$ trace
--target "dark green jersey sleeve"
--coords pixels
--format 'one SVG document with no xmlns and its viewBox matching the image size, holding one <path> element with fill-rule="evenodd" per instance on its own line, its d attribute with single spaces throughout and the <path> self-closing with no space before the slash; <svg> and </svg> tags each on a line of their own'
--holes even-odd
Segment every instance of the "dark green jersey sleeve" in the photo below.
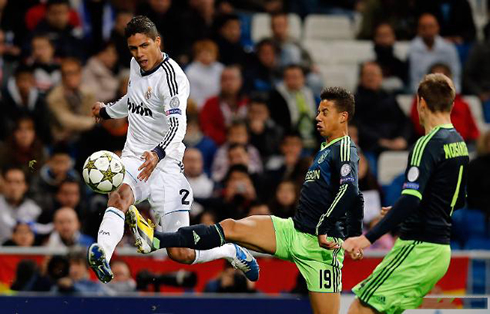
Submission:
<svg viewBox="0 0 490 314">
<path fill-rule="evenodd" d="M 355 206 L 359 201 L 358 178 L 358 163 L 359 159 L 355 146 L 351 144 L 351 138 L 346 137 L 333 153 L 332 159 L 333 163 L 332 168 L 332 178 L 338 178 L 339 186 L 336 196 L 324 214 L 322 214 L 316 227 L 316 234 L 328 234 L 329 229 L 337 222 L 338 218 L 344 216 L 347 211 Z"/>
<path fill-rule="evenodd" d="M 431 137 L 427 136 L 419 139 L 409 155 L 407 167 L 405 173 L 405 179 L 402 192 L 402 195 L 411 195 L 416 197 L 420 200 L 422 200 L 422 196 L 433 171 L 435 170 L 438 161 L 439 147 L 440 145 L 435 141 L 430 141 Z"/>
</svg>

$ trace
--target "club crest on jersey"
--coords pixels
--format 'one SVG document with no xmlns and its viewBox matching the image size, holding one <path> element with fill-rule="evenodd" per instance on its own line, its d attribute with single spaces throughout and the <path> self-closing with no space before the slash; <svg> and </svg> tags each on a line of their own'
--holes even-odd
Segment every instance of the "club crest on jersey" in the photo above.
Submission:
<svg viewBox="0 0 490 314">
<path fill-rule="evenodd" d="M 169 105 L 170 105 L 170 108 L 174 109 L 179 107 L 180 103 L 179 98 L 176 96 L 172 98 Z"/>
<path fill-rule="evenodd" d="M 151 96 L 152 88 L 150 87 L 148 87 L 148 89 L 145 94 L 145 99 L 148 100 L 149 100 Z"/>
<path fill-rule="evenodd" d="M 325 152 L 324 152 L 318 160 L 318 164 L 321 164 L 325 159 L 328 155 L 330 151 L 329 150 Z"/>
</svg>

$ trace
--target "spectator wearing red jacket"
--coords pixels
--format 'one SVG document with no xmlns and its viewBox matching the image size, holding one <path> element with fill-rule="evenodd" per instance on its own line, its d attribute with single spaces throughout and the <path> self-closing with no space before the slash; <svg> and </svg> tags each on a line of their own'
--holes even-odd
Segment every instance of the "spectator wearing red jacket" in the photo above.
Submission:
<svg viewBox="0 0 490 314">
<path fill-rule="evenodd" d="M 479 137 L 480 133 L 475 121 L 468 103 L 462 98 L 461 94 L 457 94 L 454 101 L 454 105 L 451 114 L 451 121 L 455 128 L 460 134 L 466 142 L 470 142 L 474 141 Z M 411 121 L 413 122 L 417 135 L 424 135 L 425 133 L 419 122 L 419 117 L 417 109 L 417 101 L 414 97 L 411 110 Z M 452 73 L 450 69 L 446 64 L 440 63 L 435 63 L 430 67 L 429 73 L 442 73 L 452 79 Z"/>
<path fill-rule="evenodd" d="M 201 110 L 200 115 L 200 120 L 201 128 L 204 134 L 214 140 L 217 145 L 223 144 L 226 140 L 226 130 L 234 120 L 242 120 L 246 118 L 247 114 L 247 106 L 248 100 L 240 94 L 242 86 L 242 78 L 240 69 L 235 66 L 228 66 L 222 71 L 220 83 L 221 90 L 219 95 L 208 99 Z"/>
</svg>

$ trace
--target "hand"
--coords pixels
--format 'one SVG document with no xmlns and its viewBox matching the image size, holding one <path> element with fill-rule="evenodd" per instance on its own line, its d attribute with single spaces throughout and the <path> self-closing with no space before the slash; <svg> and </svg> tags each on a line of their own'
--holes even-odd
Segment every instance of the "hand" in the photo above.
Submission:
<svg viewBox="0 0 490 314">
<path fill-rule="evenodd" d="M 355 257 L 356 255 L 356 259 L 359 259 L 359 256 L 362 256 L 362 250 L 366 248 L 371 245 L 371 244 L 367 238 L 363 235 L 362 236 L 349 238 L 342 244 L 343 249 L 351 255 L 351 257 L 353 253 Z"/>
<path fill-rule="evenodd" d="M 339 244 L 335 242 L 331 241 L 328 241 L 327 236 L 326 234 L 322 235 L 318 235 L 318 242 L 320 247 L 330 250 L 332 250 L 340 248 Z"/>
<path fill-rule="evenodd" d="M 383 218 L 392 208 L 392 206 L 387 206 L 389 207 L 382 207 L 381 212 L 382 213 L 380 213 Z"/>
<path fill-rule="evenodd" d="M 158 155 L 154 152 L 145 151 L 140 159 L 144 159 L 146 161 L 137 169 L 142 172 L 140 172 L 137 178 L 140 180 L 145 180 L 143 181 L 147 182 L 150 176 L 157 165 L 159 161 Z"/>
<path fill-rule="evenodd" d="M 100 111 L 104 106 L 105 108 L 105 104 L 101 102 L 96 102 L 92 108 L 92 115 L 95 119 L 96 123 L 98 123 L 102 121 L 102 119 L 100 115 Z"/>
</svg>

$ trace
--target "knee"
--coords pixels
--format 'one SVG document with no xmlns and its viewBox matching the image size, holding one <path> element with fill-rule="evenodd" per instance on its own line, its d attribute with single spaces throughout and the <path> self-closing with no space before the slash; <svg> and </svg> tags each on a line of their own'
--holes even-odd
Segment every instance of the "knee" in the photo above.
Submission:
<svg viewBox="0 0 490 314">
<path fill-rule="evenodd" d="M 240 239 L 240 231 L 239 224 L 236 220 L 232 219 L 226 219 L 219 223 L 221 226 L 223 230 L 225 238 L 228 241 L 239 241 Z"/>
<path fill-rule="evenodd" d="M 125 213 L 128 209 L 132 202 L 132 201 L 128 192 L 122 187 L 122 188 L 112 193 L 111 194 L 108 201 L 108 206 L 110 207 L 114 207 L 124 212 Z"/>
<path fill-rule="evenodd" d="M 167 248 L 167 251 L 169 258 L 176 262 L 182 263 L 185 264 L 191 264 L 194 262 L 195 258 L 195 252 L 193 249 L 183 248 Z"/>
</svg>

